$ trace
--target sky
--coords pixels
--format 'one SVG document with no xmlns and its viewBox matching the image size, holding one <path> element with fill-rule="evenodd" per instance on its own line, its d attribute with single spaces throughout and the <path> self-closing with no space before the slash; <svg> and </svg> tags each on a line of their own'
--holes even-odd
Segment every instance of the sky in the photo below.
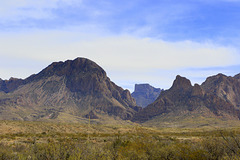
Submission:
<svg viewBox="0 0 240 160">
<path fill-rule="evenodd" d="M 240 0 L 130 0 L 53 0 L 0 0 L 0 79 L 9 79 L 10 77 L 23 78 L 39 72 L 53 62 L 63 61 L 80 57 L 84 57 L 90 59 L 100 65 L 107 73 L 111 80 L 120 86 L 131 91 L 134 89 L 134 84 L 147 83 L 159 88 L 167 89 L 171 86 L 177 74 L 186 77 L 191 80 L 192 84 L 196 83 L 201 84 L 207 77 L 221 73 L 231 76 L 240 73 Z"/>
</svg>

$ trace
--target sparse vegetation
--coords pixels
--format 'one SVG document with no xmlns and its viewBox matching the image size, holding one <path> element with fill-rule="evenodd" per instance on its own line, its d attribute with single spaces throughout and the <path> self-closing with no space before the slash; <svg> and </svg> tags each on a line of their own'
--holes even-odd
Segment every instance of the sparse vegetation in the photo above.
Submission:
<svg viewBox="0 0 240 160">
<path fill-rule="evenodd" d="M 142 160 L 147 159 L 151 160 L 160 159 L 166 160 L 173 159 L 205 159 L 209 160 L 228 159 L 240 159 L 240 132 L 237 128 L 233 128 L 226 130 L 214 129 L 206 131 L 203 129 L 163 129 L 159 130 L 136 126 L 111 126 L 93 125 L 89 129 L 87 125 L 73 124 L 63 124 L 36 122 L 0 121 L 1 126 L 6 123 L 13 128 L 6 133 L 0 133 L 0 160 L 7 160 L 11 159 L 16 160 L 32 160 L 77 159 L 117 159 L 140 159 Z M 22 132 L 20 128 L 18 128 L 20 124 L 23 124 L 31 129 L 34 124 L 38 131 L 34 130 L 34 129 Z"/>
</svg>

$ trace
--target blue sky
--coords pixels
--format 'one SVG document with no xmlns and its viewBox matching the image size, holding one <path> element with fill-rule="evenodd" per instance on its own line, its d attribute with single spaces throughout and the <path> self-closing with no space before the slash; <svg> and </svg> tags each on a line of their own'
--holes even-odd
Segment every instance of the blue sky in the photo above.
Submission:
<svg viewBox="0 0 240 160">
<path fill-rule="evenodd" d="M 240 0 L 130 0 L 132 1 L 123 0 L 119 1 L 115 0 L 36 0 L 10 0 L 1 2 L 0 9 L 0 54 L 1 58 L 0 69 L 0 76 L 3 80 L 12 77 L 25 78 L 34 73 L 37 73 L 53 61 L 64 61 L 68 59 L 73 59 L 77 57 L 86 57 L 96 62 L 105 69 L 111 79 L 117 84 L 132 91 L 135 83 L 149 83 L 156 87 L 160 87 L 166 89 L 170 87 L 176 75 L 179 74 L 188 78 L 194 83 L 202 83 L 207 76 L 222 73 L 232 76 L 240 72 L 240 29 Z"/>
</svg>

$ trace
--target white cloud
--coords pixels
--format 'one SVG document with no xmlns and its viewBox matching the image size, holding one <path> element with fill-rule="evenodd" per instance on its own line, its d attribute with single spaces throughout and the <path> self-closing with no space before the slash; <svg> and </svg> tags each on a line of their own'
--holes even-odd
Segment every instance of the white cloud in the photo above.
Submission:
<svg viewBox="0 0 240 160">
<path fill-rule="evenodd" d="M 82 34 L 75 32 L 57 32 L 43 31 L 45 32 L 27 33 L 0 34 L 0 56 L 10 57 L 21 58 L 24 64 L 24 59 L 28 60 L 26 63 L 25 68 L 22 68 L 22 73 L 26 73 L 33 72 L 34 68 L 34 64 L 32 63 L 27 67 L 27 63 L 31 60 L 35 62 L 40 62 L 44 64 L 49 64 L 54 61 L 64 61 L 68 59 L 73 59 L 77 57 L 86 57 L 96 62 L 105 69 L 110 77 L 113 81 L 121 83 L 120 85 L 125 86 L 129 85 L 123 83 L 124 78 L 126 83 L 131 82 L 149 82 L 158 87 L 162 87 L 156 83 L 163 82 L 162 86 L 165 88 L 170 86 L 176 74 L 180 74 L 193 75 L 192 72 L 181 71 L 186 68 L 201 68 L 222 67 L 235 65 L 239 65 L 239 54 L 237 54 L 237 50 L 231 47 L 220 46 L 211 42 L 199 43 L 190 41 L 172 42 L 163 41 L 161 40 L 143 39 L 126 36 L 104 37 L 100 38 L 92 36 L 89 34 Z M 21 71 L 17 70 L 18 74 L 14 75 L 15 71 L 7 65 L 5 66 L 1 65 L 0 76 L 2 78 L 8 78 L 12 76 L 19 76 Z M 39 63 L 36 68 L 35 73 L 39 72 Z M 21 74 L 24 76 L 27 74 Z"/>
<path fill-rule="evenodd" d="M 140 39 L 127 36 L 96 38 L 90 36 L 68 32 L 49 32 L 40 32 L 37 34 L 31 34 L 27 35 L 26 33 L 9 35 L 5 34 L 0 37 L 0 54 L 4 54 L 35 59 L 40 59 L 48 61 L 64 60 L 65 59 L 74 58 L 78 56 L 84 56 L 99 61 L 103 66 L 119 69 L 171 69 L 191 67 L 212 67 L 234 65 L 239 64 L 238 58 L 240 58 L 235 48 L 220 46 L 210 42 L 200 43 L 190 41 L 172 42 L 168 42 L 160 40 L 144 39 Z"/>
<path fill-rule="evenodd" d="M 1 44 L 0 54 L 5 54 L 23 57 L 30 57 L 34 59 L 40 59 L 48 61 L 53 61 L 57 59 L 62 60 L 79 56 L 84 56 L 99 61 L 103 66 L 119 69 L 119 68 L 128 70 L 129 69 L 171 69 L 191 67 L 208 67 L 225 66 L 239 64 L 238 60 L 239 56 L 234 48 L 221 46 L 211 43 L 199 43 L 190 41 L 172 42 L 168 42 L 160 40 L 140 39 L 126 36 L 98 38 L 90 38 L 86 40 L 77 37 L 87 36 L 85 35 L 77 35 L 73 33 L 55 32 L 52 33 L 46 32 L 32 35 L 26 35 L 24 34 L 12 37 L 7 35 L 0 38 L 0 46 Z"/>
</svg>

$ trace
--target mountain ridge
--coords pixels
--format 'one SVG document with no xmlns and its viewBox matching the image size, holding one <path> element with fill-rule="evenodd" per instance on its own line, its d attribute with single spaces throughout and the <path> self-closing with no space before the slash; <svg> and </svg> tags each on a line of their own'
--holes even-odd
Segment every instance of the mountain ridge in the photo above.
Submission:
<svg viewBox="0 0 240 160">
<path fill-rule="evenodd" d="M 239 120 L 240 114 L 239 110 L 235 108 L 235 106 L 231 103 L 222 98 L 217 95 L 210 92 L 206 90 L 201 86 L 196 84 L 192 87 L 190 80 L 184 77 L 178 75 L 174 81 L 172 87 L 168 90 L 163 91 L 157 99 L 157 100 L 139 112 L 135 114 L 132 119 L 134 122 L 138 122 L 143 123 L 152 119 L 163 116 L 170 115 L 181 115 L 185 117 L 189 117 L 200 114 L 202 117 L 203 115 L 207 118 L 213 117 L 225 120 L 229 119 L 234 120 Z"/>
<path fill-rule="evenodd" d="M 93 113 L 101 115 L 114 116 L 124 119 L 130 119 L 135 113 L 140 108 L 136 106 L 135 100 L 131 96 L 130 92 L 119 87 L 108 78 L 105 71 L 93 61 L 85 58 L 76 58 L 76 59 L 63 62 L 54 62 L 37 74 L 31 76 L 21 81 L 22 83 L 9 92 L 5 92 L 0 98 L 0 119 L 7 119 L 5 118 L 24 120 L 32 120 L 47 119 L 51 115 L 55 115 L 55 119 L 62 113 L 66 113 L 70 115 L 85 117 L 85 116 Z M 11 112 L 7 112 L 9 108 Z M 3 115 L 4 112 L 7 115 Z M 95 117 L 101 117 L 100 115 Z"/>
<path fill-rule="evenodd" d="M 103 121 L 108 122 L 108 117 L 112 120 L 129 120 L 144 124 L 154 121 L 158 124 L 164 122 L 170 123 L 204 119 L 217 119 L 223 121 L 233 120 L 239 121 L 240 115 L 240 73 L 232 77 L 221 74 L 208 77 L 201 85 L 197 84 L 192 85 L 190 80 L 184 77 L 177 75 L 171 87 L 167 90 L 163 90 L 153 87 L 148 84 L 142 84 L 138 85 L 136 91 L 144 95 L 140 98 L 152 101 L 144 108 L 139 107 L 130 92 L 118 86 L 110 80 L 103 68 L 91 60 L 84 58 L 77 58 L 73 60 L 54 62 L 38 73 L 30 76 L 25 79 L 10 78 L 9 80 L 4 80 L 0 79 L 0 120 L 26 120 L 31 121 L 35 120 L 46 121 L 50 120 L 55 121 L 82 122 L 89 118 L 99 122 Z"/>
</svg>

